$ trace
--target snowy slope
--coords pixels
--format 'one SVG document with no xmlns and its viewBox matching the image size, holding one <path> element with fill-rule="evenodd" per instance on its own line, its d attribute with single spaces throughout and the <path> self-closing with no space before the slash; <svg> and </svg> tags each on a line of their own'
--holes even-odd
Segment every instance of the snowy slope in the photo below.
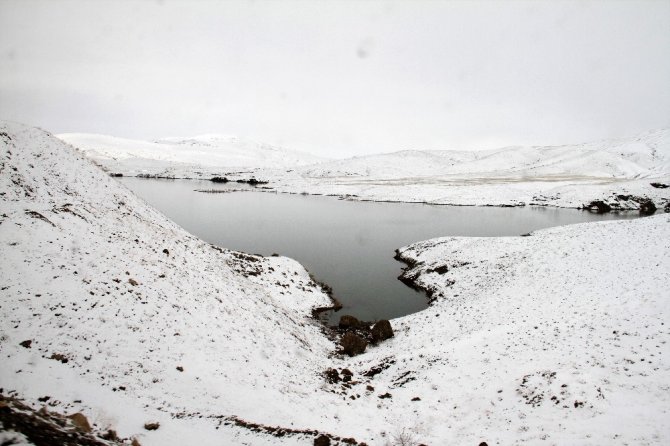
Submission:
<svg viewBox="0 0 670 446">
<path fill-rule="evenodd" d="M 325 160 L 320 157 L 241 139 L 233 136 L 215 135 L 204 135 L 191 138 L 168 138 L 152 142 L 126 139 L 103 135 L 75 133 L 57 135 L 59 138 L 84 151 L 88 157 L 106 166 L 111 170 L 127 173 L 156 173 L 156 169 L 176 169 L 197 170 L 203 168 L 245 169 L 263 167 L 275 167 L 284 168 L 315 163 Z"/>
<path fill-rule="evenodd" d="M 219 250 L 186 233 L 115 182 L 65 144 L 42 131 L 15 125 L 1 124 L 2 152 L 0 243 L 2 247 L 0 306 L 0 349 L 3 359 L 0 386 L 32 399 L 47 395 L 61 404 L 90 414 L 98 423 L 109 424 L 125 435 L 142 434 L 142 444 L 171 444 L 166 439 L 176 436 L 178 444 L 185 444 L 179 430 L 192 434 L 194 429 L 188 422 L 170 424 L 169 419 L 182 412 L 187 420 L 198 415 L 233 415 L 258 421 L 290 425 L 296 413 L 281 410 L 288 405 L 299 405 L 307 412 L 316 409 L 303 399 L 302 387 L 318 388 L 324 359 L 333 347 L 310 317 L 310 308 L 327 304 L 329 299 L 317 288 L 300 265 L 286 258 L 263 258 Z M 153 417 L 166 426 L 150 436 L 141 426 Z M 233 439 L 248 433 L 232 428 L 216 437 Z M 66 356 L 67 364 L 49 358 L 54 354 Z M 31 349 L 20 346 L 19 342 L 32 339 Z M 213 431 L 217 424 L 210 420 L 208 428 Z"/>
<path fill-rule="evenodd" d="M 652 177 L 658 174 L 668 175 L 670 158 L 670 129 L 664 129 L 626 139 L 555 147 L 510 147 L 492 150 L 468 152 L 462 151 L 405 151 L 326 162 L 316 166 L 309 166 L 299 169 L 302 175 L 308 177 L 358 176 L 373 179 L 416 178 L 440 175 L 449 176 L 463 176 L 469 178 L 511 176 L 528 179 L 557 176 L 634 179 L 640 177 Z"/>
<path fill-rule="evenodd" d="M 666 214 L 633 221 L 575 225 L 538 231 L 527 237 L 489 238 L 444 238 L 417 243 L 400 250 L 401 257 L 414 265 L 404 275 L 432 293 L 437 302 L 426 311 L 404 318 L 401 325 L 407 331 L 401 342 L 417 348 L 396 357 L 396 363 L 384 372 L 391 378 L 408 372 L 417 379 L 397 390 L 393 397 L 421 396 L 421 406 L 442 407 L 441 418 L 415 418 L 431 426 L 447 444 L 477 444 L 478 438 L 492 444 L 526 443 L 531 444 L 664 444 L 670 436 L 670 343 L 670 301 L 666 285 L 670 275 L 670 216 Z"/>
<path fill-rule="evenodd" d="M 667 283 L 670 269 L 670 215 L 664 214 L 637 220 L 583 224 L 538 231 L 527 237 L 435 239 L 401 249 L 401 257 L 414 265 L 405 276 L 431 292 L 436 301 L 425 311 L 391 321 L 396 336 L 354 358 L 333 356 L 335 346 L 308 317 L 311 308 L 328 302 L 301 266 L 286 258 L 259 258 L 212 247 L 190 235 L 142 202 L 65 144 L 40 130 L 4 123 L 0 125 L 0 245 L 4 251 L 0 264 L 0 388 L 35 405 L 46 395 L 50 409 L 67 413 L 81 411 L 101 427 L 114 427 L 122 437 L 137 436 L 142 445 L 312 444 L 317 431 L 352 438 L 369 445 L 424 444 L 434 445 L 511 444 L 666 444 L 670 438 L 670 375 Z M 233 416 L 269 427 L 310 430 L 310 434 L 282 431 L 281 437 L 236 422 Z M 321 374 L 329 367 L 353 371 L 351 382 L 327 383 Z M 160 421 L 160 429 L 148 432 L 141 427 L 148 421 Z M 31 339 L 30 349 L 19 345 Z"/>
<path fill-rule="evenodd" d="M 638 209 L 638 204 L 634 200 L 619 204 L 619 195 L 649 198 L 662 208 L 670 199 L 670 189 L 652 188 L 651 183 L 670 183 L 670 130 L 665 129 L 639 135 L 633 138 L 565 146 L 539 147 L 514 147 L 476 152 L 450 151 L 405 151 L 326 162 L 289 171 L 260 171 L 259 175 L 270 180 L 270 185 L 282 192 L 336 195 L 359 200 L 416 202 L 461 205 L 524 205 L 529 204 L 580 208 L 594 200 L 602 200 L 625 209 Z"/>
</svg>

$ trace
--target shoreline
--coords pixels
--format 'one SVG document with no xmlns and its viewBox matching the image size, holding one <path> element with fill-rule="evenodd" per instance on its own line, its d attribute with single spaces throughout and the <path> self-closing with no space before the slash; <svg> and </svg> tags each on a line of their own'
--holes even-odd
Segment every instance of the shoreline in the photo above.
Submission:
<svg viewBox="0 0 670 446">
<path fill-rule="evenodd" d="M 650 201 L 656 205 L 656 214 L 670 211 L 670 198 L 660 198 L 656 204 L 651 198 L 622 193 L 618 194 L 612 193 L 613 199 L 609 200 L 600 198 L 594 198 L 586 199 L 581 205 L 563 205 L 555 203 L 530 202 L 490 203 L 462 203 L 438 202 L 421 200 L 383 199 L 376 199 L 361 197 L 356 195 L 336 193 L 329 194 L 305 191 L 299 192 L 278 189 L 271 181 L 263 181 L 261 187 L 252 185 L 253 189 L 247 188 L 243 189 L 217 190 L 195 189 L 196 192 L 203 193 L 259 192 L 294 195 L 322 196 L 335 198 L 339 200 L 378 203 L 392 203 L 421 204 L 435 206 L 474 207 L 521 208 L 525 207 L 571 209 L 590 212 L 598 214 L 607 213 L 617 214 L 631 212 L 640 212 L 640 203 Z M 149 176 L 122 174 L 121 178 L 127 178 L 171 180 L 196 181 L 212 181 L 211 179 L 183 176 L 176 177 L 162 176 Z M 603 212 L 591 210 L 594 202 L 603 202 L 611 208 Z M 622 208 L 618 196 L 631 197 L 626 202 L 631 201 L 639 206 L 630 205 Z M 115 174 L 109 175 L 113 177 L 119 177 Z"/>
</svg>

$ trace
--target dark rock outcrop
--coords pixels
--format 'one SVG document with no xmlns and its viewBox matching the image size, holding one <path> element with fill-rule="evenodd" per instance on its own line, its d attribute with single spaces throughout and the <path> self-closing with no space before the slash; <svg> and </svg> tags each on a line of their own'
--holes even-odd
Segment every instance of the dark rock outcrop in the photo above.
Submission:
<svg viewBox="0 0 670 446">
<path fill-rule="evenodd" d="M 330 438 L 324 435 L 320 435 L 314 439 L 314 446 L 330 446 L 331 442 Z"/>
<path fill-rule="evenodd" d="M 83 432 L 87 433 L 92 431 L 91 426 L 87 419 L 82 413 L 78 412 L 68 416 L 72 424 L 78 429 Z"/>
<path fill-rule="evenodd" d="M 649 199 L 644 200 L 640 201 L 639 206 L 639 211 L 641 215 L 651 215 L 655 213 L 657 209 L 654 203 Z"/>
<path fill-rule="evenodd" d="M 350 370 L 345 368 L 344 370 L 343 368 L 341 372 L 342 376 L 342 381 L 345 382 L 350 382 L 353 376 L 353 374 Z"/>
<path fill-rule="evenodd" d="M 350 329 L 357 328 L 360 324 L 359 320 L 353 316 L 349 315 L 344 315 L 340 317 L 340 318 L 338 326 L 340 329 Z"/>
<path fill-rule="evenodd" d="M 375 323 L 371 331 L 373 342 L 377 343 L 390 338 L 394 336 L 393 330 L 391 325 L 388 320 L 381 320 Z"/>
<path fill-rule="evenodd" d="M 601 200 L 594 200 L 586 206 L 583 208 L 593 212 L 600 213 L 606 213 L 611 211 L 612 207 L 608 204 L 604 202 Z"/>
<path fill-rule="evenodd" d="M 329 368 L 331 369 L 327 369 L 324 373 L 325 378 L 328 383 L 334 384 L 340 381 L 341 379 L 337 370 L 333 368 Z"/>
<path fill-rule="evenodd" d="M 367 341 L 355 334 L 348 331 L 340 340 L 340 344 L 342 348 L 342 352 L 350 356 L 354 356 L 360 354 L 364 352 L 367 346 Z"/>
</svg>

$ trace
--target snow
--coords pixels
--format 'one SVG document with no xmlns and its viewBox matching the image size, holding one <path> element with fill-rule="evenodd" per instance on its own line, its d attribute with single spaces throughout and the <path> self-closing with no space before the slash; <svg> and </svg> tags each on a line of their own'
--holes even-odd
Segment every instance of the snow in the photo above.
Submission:
<svg viewBox="0 0 670 446">
<path fill-rule="evenodd" d="M 140 173 L 159 168 L 171 170 L 176 169 L 190 171 L 199 169 L 203 166 L 218 168 L 226 168 L 289 167 L 316 163 L 324 160 L 324 158 L 305 153 L 293 151 L 226 135 L 203 135 L 189 138 L 179 137 L 166 138 L 152 142 L 127 139 L 104 135 L 76 133 L 59 134 L 58 137 L 84 151 L 88 156 L 115 171 L 126 173 Z"/>
<path fill-rule="evenodd" d="M 72 410 L 100 414 L 123 433 L 137 434 L 148 418 L 166 419 L 180 412 L 235 415 L 261 422 L 290 424 L 293 415 L 281 409 L 303 399 L 302 385 L 317 389 L 321 382 L 321 361 L 334 347 L 310 316 L 311 307 L 327 305 L 329 301 L 299 264 L 287 258 L 260 258 L 216 249 L 192 236 L 149 207 L 70 148 L 45 132 L 3 123 L 2 222 L 0 226 L 0 242 L 3 247 L 0 353 L 3 357 L 2 386 L 33 400 L 48 394 Z M 166 423 L 146 444 L 166 444 L 162 436 L 183 428 Z M 67 356 L 67 364 L 49 358 L 55 353 Z M 29 350 L 18 344 L 25 340 L 34 340 Z M 305 402 L 303 411 L 308 413 L 311 405 Z M 82 406 L 72 403 L 81 398 Z"/>
<path fill-rule="evenodd" d="M 38 397 L 48 396 L 50 409 L 70 413 L 81 411 L 100 428 L 114 428 L 123 438 L 137 437 L 142 445 L 212 444 L 312 445 L 313 434 L 293 434 L 277 437 L 231 424 L 231 416 L 269 426 L 325 432 L 372 445 L 407 443 L 470 445 L 484 441 L 491 444 L 666 444 L 670 438 L 670 374 L 667 282 L 670 270 L 670 214 L 633 220 L 582 224 L 537 231 L 526 237 L 474 238 L 463 237 L 428 240 L 399 249 L 402 257 L 413 265 L 405 274 L 431 293 L 436 301 L 424 311 L 391 321 L 396 336 L 353 358 L 334 356 L 335 344 L 309 316 L 311 309 L 329 301 L 297 262 L 283 257 L 262 258 L 213 247 L 189 234 L 151 208 L 62 141 L 39 129 L 1 122 L 0 207 L 0 358 L 0 387 L 39 407 Z M 354 372 L 351 383 L 327 384 L 321 373 L 330 367 Z M 629 156 L 656 158 L 635 144 Z M 148 420 L 161 423 L 156 432 L 142 429 Z M 639 175 L 623 162 L 616 169 Z M 51 358 L 54 353 L 66 356 L 67 363 Z M 30 349 L 19 344 L 32 339 Z M 426 195 L 417 184 L 416 196 Z M 505 183 L 492 191 L 514 186 Z"/>
<path fill-rule="evenodd" d="M 326 162 L 313 166 L 300 167 L 291 172 L 263 172 L 277 191 L 298 193 L 305 192 L 344 196 L 350 199 L 382 201 L 423 202 L 437 204 L 468 205 L 525 205 L 529 204 L 579 208 L 597 199 L 615 204 L 617 195 L 630 195 L 649 198 L 662 206 L 670 199 L 670 191 L 651 187 L 650 182 L 670 183 L 670 128 L 646 133 L 632 138 L 564 146 L 540 147 L 513 147 L 483 151 L 405 151 Z M 637 209 L 638 205 L 633 201 L 619 204 L 622 209 Z"/>
<path fill-rule="evenodd" d="M 23 434 L 19 433 L 9 430 L 0 432 L 0 444 L 4 445 L 15 446 L 34 446 L 34 443 L 30 442 Z M 2 426 L 0 423 L 0 429 Z"/>
<path fill-rule="evenodd" d="M 427 357 L 433 356 L 438 364 L 414 363 L 413 368 L 430 367 L 446 386 L 439 385 L 432 399 L 442 398 L 455 406 L 444 422 L 463 432 L 485 432 L 489 438 L 509 444 L 509 437 L 534 444 L 546 439 L 550 444 L 661 444 L 670 436 L 669 398 L 670 368 L 668 343 L 670 331 L 666 323 L 670 305 L 666 286 L 670 271 L 670 218 L 669 214 L 627 222 L 584 224 L 537 231 L 528 237 L 486 238 L 445 238 L 416 243 L 400 250 L 401 256 L 416 265 L 405 273 L 422 287 L 433 291 L 437 301 L 429 310 L 404 318 L 401 327 L 408 330 L 405 342 L 417 346 L 428 338 L 437 341 L 422 352 Z M 442 267 L 449 270 L 441 274 L 433 270 Z M 420 323 L 435 318 L 432 325 Z"/>
<path fill-rule="evenodd" d="M 208 179 L 214 176 L 255 177 L 271 181 L 268 186 L 279 192 L 334 195 L 356 200 L 419 202 L 438 204 L 511 206 L 534 205 L 580 208 L 594 200 L 602 200 L 621 209 L 639 209 L 637 200 L 620 200 L 619 195 L 649 198 L 662 208 L 670 199 L 670 190 L 651 187 L 652 182 L 670 183 L 670 129 L 661 129 L 622 139 L 561 146 L 535 147 L 512 147 L 482 151 L 433 151 L 411 150 L 335 160 L 312 160 L 304 156 L 298 158 L 286 155 L 287 151 L 258 151 L 257 146 L 239 143 L 232 137 L 205 136 L 188 139 L 169 139 L 159 144 L 88 135 L 58 135 L 63 139 L 86 152 L 88 156 L 109 171 L 131 175 L 146 174 L 186 178 Z"/>
</svg>

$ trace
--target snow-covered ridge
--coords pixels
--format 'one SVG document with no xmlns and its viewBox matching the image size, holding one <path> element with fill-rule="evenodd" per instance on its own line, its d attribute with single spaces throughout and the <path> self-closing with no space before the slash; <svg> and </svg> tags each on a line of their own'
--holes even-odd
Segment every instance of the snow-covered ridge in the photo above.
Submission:
<svg viewBox="0 0 670 446">
<path fill-rule="evenodd" d="M 457 151 L 428 151 L 412 150 L 331 161 L 281 172 L 263 170 L 257 173 L 270 181 L 270 185 L 283 192 L 337 195 L 356 200 L 419 202 L 435 204 L 512 206 L 532 205 L 580 208 L 595 200 L 605 201 L 615 209 L 638 209 L 640 199 L 651 199 L 660 209 L 670 201 L 670 189 L 655 188 L 652 183 L 670 184 L 670 129 L 663 129 L 644 133 L 635 137 L 573 145 L 541 147 L 511 147 L 477 152 Z M 636 202 L 629 197 L 641 197 Z"/>
<path fill-rule="evenodd" d="M 325 159 L 317 156 L 242 139 L 234 136 L 218 135 L 204 135 L 186 138 L 178 137 L 166 138 L 152 142 L 120 138 L 104 135 L 78 133 L 58 134 L 59 138 L 84 151 L 88 157 L 105 164 L 115 162 L 119 163 L 117 170 L 128 170 L 145 163 L 150 165 L 153 160 L 162 166 L 171 165 L 184 165 L 204 167 L 229 168 L 288 167 L 317 163 Z"/>
<path fill-rule="evenodd" d="M 311 318 L 312 307 L 327 305 L 329 301 L 299 264 L 287 258 L 263 258 L 215 248 L 192 236 L 148 206 L 66 144 L 43 131 L 14 124 L 0 123 L 1 162 L 0 167 L 0 244 L 2 248 L 0 306 L 0 386 L 34 402 L 47 394 L 60 411 L 83 411 L 97 423 L 110 426 L 124 436 L 139 435 L 141 444 L 187 444 L 199 428 L 214 433 L 217 423 L 210 420 L 200 427 L 197 416 L 189 415 L 182 421 L 171 421 L 177 414 L 233 415 L 256 422 L 291 426 L 297 412 L 281 410 L 302 400 L 301 386 L 318 387 L 325 357 L 334 348 Z M 233 427 L 216 431 L 217 443 L 236 444 L 249 432 Z M 150 436 L 141 426 L 150 419 L 160 420 L 163 428 Z M 307 414 L 317 408 L 308 401 L 301 403 Z M 30 339 L 28 348 L 19 344 Z"/>
<path fill-rule="evenodd" d="M 500 206 L 535 205 L 579 208 L 595 200 L 600 200 L 620 209 L 638 209 L 638 200 L 620 200 L 619 196 L 638 197 L 654 201 L 657 207 L 663 208 L 670 199 L 670 189 L 653 188 L 650 183 L 670 184 L 670 129 L 662 129 L 627 138 L 561 146 L 533 147 L 509 147 L 487 151 L 411 150 L 335 160 L 320 160 L 316 165 L 311 157 L 293 156 L 290 152 L 254 143 L 250 144 L 230 136 L 208 135 L 192 138 L 171 138 L 155 143 L 87 135 L 60 135 L 66 140 L 84 151 L 88 157 L 109 171 L 130 175 L 151 175 L 184 178 L 210 179 L 215 176 L 257 177 L 271 182 L 266 186 L 280 192 L 335 195 L 357 200 L 415 202 L 460 205 L 496 205 Z"/>
<path fill-rule="evenodd" d="M 575 177 L 615 179 L 629 179 L 670 175 L 670 128 L 649 132 L 630 138 L 564 146 L 530 147 L 511 147 L 482 151 L 431 151 L 411 150 L 332 161 L 312 167 L 302 167 L 299 172 L 308 177 L 330 177 L 353 176 L 380 180 L 389 179 L 429 177 L 440 175 L 446 177 L 479 178 L 512 177 L 527 180 L 542 180 L 553 177 Z"/>
</svg>

